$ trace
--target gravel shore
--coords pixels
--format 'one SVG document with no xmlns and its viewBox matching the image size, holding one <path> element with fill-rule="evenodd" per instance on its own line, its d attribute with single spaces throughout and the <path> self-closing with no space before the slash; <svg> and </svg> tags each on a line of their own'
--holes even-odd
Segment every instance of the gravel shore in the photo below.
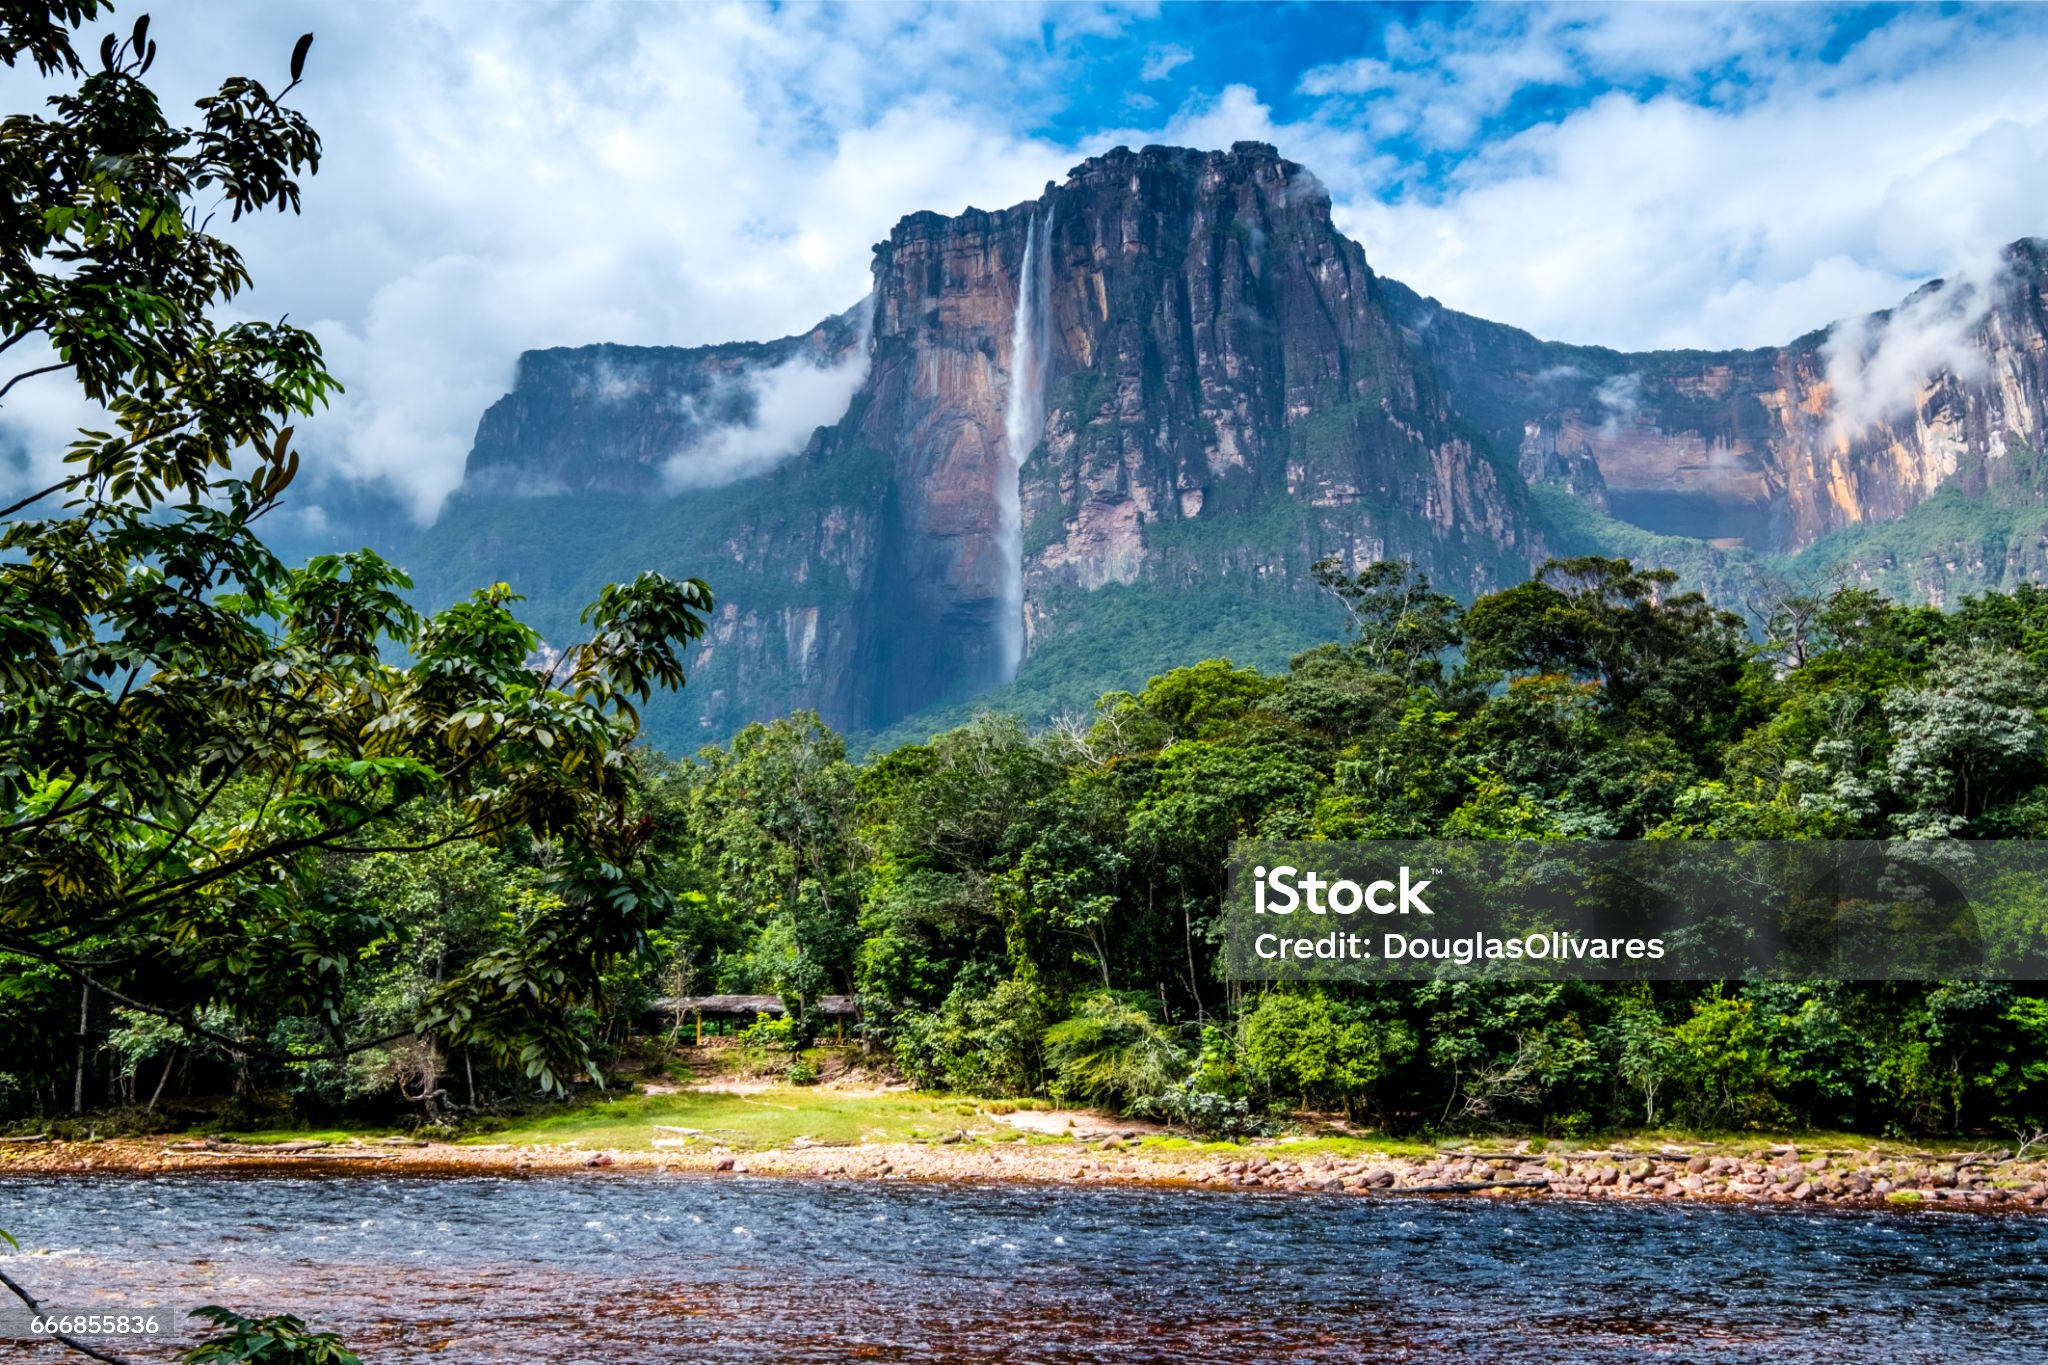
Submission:
<svg viewBox="0 0 2048 1365">
<path fill-rule="evenodd" d="M 334 1143 L 242 1143 L 178 1138 L 9 1143 L 0 1147 L 0 1175 L 218 1171 L 436 1175 L 520 1175 L 571 1172 L 682 1172 L 812 1178 L 1135 1184 L 1373 1196 L 1454 1194 L 1593 1199 L 1679 1199 L 1884 1207 L 1928 1207 L 2048 1211 L 2048 1159 L 2014 1160 L 2008 1152 L 1944 1153 L 1710 1145 L 1649 1151 L 1616 1150 L 1528 1151 L 1529 1144 L 1411 1156 L 1294 1154 L 1251 1146 L 1226 1150 L 1166 1145 L 1111 1134 L 1094 1141 L 1031 1142 L 961 1139 L 735 1150 L 686 1138 L 648 1149 L 594 1149 L 571 1145 L 446 1144 L 399 1138 Z"/>
</svg>

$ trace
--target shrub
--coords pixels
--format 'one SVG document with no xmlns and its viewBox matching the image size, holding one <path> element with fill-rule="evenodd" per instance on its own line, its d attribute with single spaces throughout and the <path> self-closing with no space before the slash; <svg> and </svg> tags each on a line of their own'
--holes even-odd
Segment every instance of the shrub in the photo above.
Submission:
<svg viewBox="0 0 2048 1365">
<path fill-rule="evenodd" d="M 980 1095 L 1006 1097 L 1029 1095 L 1037 1090 L 1043 1075 L 1044 1003 L 1034 984 L 1022 979 L 1003 980 L 991 989 L 963 976 L 939 1011 L 910 1013 L 897 1019 L 893 1047 L 896 1064 L 913 1083 L 929 1089 L 952 1089 Z"/>
<path fill-rule="evenodd" d="M 1363 1105 L 1373 1085 L 1414 1052 L 1415 1038 L 1403 1023 L 1371 1021 L 1349 1004 L 1318 994 L 1299 994 L 1277 991 L 1267 994 L 1245 1018 L 1243 1057 L 1252 1074 L 1279 1097 L 1305 1104 L 1332 1103 L 1353 1114 Z"/>
<path fill-rule="evenodd" d="M 1693 1016 L 1672 1031 L 1676 1047 L 1674 1112 L 1685 1122 L 1703 1125 L 1731 1124 L 1756 1128 L 1783 1120 L 1782 1086 L 1786 1078 L 1785 1068 L 1773 1057 L 1751 1001 L 1724 996 L 1718 991 L 1695 1003 Z"/>
<path fill-rule="evenodd" d="M 1075 1014 L 1045 1032 L 1046 1060 L 1054 1075 L 1052 1089 L 1055 1097 L 1111 1106 L 1125 1113 L 1158 1112 L 1187 1062 L 1177 1047 L 1133 997 L 1100 991 L 1083 999 Z"/>
<path fill-rule="evenodd" d="M 774 1017 L 764 1013 L 757 1013 L 756 1022 L 740 1031 L 741 1064 L 748 1073 L 758 1075 L 772 1075 L 786 1072 L 789 1065 L 788 1056 L 801 1048 L 803 1041 L 799 1024 L 793 1016 Z"/>
<path fill-rule="evenodd" d="M 757 1012 L 756 1021 L 741 1032 L 740 1037 L 743 1043 L 749 1047 L 768 1048 L 792 1051 L 800 1046 L 800 1032 L 798 1023 L 793 1015 L 787 1014 L 779 1017 Z"/>
<path fill-rule="evenodd" d="M 1274 1135 L 1281 1126 L 1271 1114 L 1254 1106 L 1248 1097 L 1241 1095 L 1233 1097 L 1202 1088 L 1198 1078 L 1191 1078 L 1180 1086 L 1168 1091 L 1155 1108 L 1162 1118 L 1191 1129 L 1205 1137 L 1233 1140 Z"/>
<path fill-rule="evenodd" d="M 362 1365 L 360 1358 L 348 1350 L 338 1336 L 330 1332 L 311 1332 L 300 1318 L 281 1314 L 252 1319 L 214 1305 L 193 1310 L 190 1316 L 210 1321 L 219 1331 L 179 1357 L 183 1365 Z"/>
</svg>

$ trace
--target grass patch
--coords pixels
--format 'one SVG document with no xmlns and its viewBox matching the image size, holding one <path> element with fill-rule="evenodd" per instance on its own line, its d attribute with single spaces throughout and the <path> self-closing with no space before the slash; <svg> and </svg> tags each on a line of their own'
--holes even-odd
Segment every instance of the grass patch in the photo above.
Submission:
<svg viewBox="0 0 2048 1365">
<path fill-rule="evenodd" d="M 1317 1156 L 1327 1156 L 1342 1159 L 1376 1156 L 1426 1157 L 1436 1155 L 1437 1146 L 1423 1141 L 1379 1136 L 1362 1137 L 1342 1136 L 1327 1136 L 1281 1140 L 1260 1146 L 1261 1154 L 1287 1159 Z"/>
<path fill-rule="evenodd" d="M 655 1140 L 683 1137 L 655 1125 L 699 1130 L 698 1142 L 751 1150 L 785 1146 L 800 1136 L 830 1144 L 909 1141 L 963 1131 L 976 1135 L 991 1133 L 993 1125 L 973 1100 L 927 1092 L 854 1097 L 807 1087 L 778 1087 L 752 1094 L 710 1091 L 624 1096 L 549 1115 L 519 1120 L 468 1141 L 638 1149 L 651 1149 Z"/>
<path fill-rule="evenodd" d="M 1143 1148 L 1168 1152 L 1186 1152 L 1202 1154 L 1221 1154 L 1238 1152 L 1244 1150 L 1243 1144 L 1220 1140 L 1211 1141 L 1170 1135 L 1146 1137 L 1140 1144 Z"/>
<path fill-rule="evenodd" d="M 210 1135 L 223 1140 L 252 1145 L 270 1145 L 292 1142 L 317 1141 L 341 1144 L 357 1138 L 369 1143 L 386 1136 L 414 1137 L 403 1128 L 383 1127 L 359 1128 L 315 1128 L 240 1130 L 225 1130 Z"/>
</svg>

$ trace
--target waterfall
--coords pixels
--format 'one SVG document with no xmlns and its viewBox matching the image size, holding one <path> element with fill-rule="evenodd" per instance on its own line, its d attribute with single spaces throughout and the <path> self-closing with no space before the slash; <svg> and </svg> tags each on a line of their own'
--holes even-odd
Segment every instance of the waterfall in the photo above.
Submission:
<svg viewBox="0 0 2048 1365">
<path fill-rule="evenodd" d="M 1021 663 L 1024 647 L 1021 482 L 1022 466 L 1039 439 L 1046 414 L 1045 383 L 1049 354 L 1050 273 L 1045 250 L 1038 242 L 1035 212 L 1028 227 L 1025 248 L 1019 268 L 1004 416 L 1005 463 L 997 481 L 997 544 L 1001 559 L 999 643 L 1004 681 L 1014 677 Z M 1048 240 L 1053 219 L 1048 215 Z"/>
</svg>

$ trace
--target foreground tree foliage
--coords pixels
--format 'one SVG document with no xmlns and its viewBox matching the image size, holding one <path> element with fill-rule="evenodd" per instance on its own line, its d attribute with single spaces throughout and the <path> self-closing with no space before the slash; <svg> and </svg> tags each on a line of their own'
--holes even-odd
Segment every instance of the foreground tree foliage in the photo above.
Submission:
<svg viewBox="0 0 2048 1365">
<path fill-rule="evenodd" d="M 334 1062 L 386 1041 L 355 1034 L 350 994 L 364 963 L 403 953 L 420 929 L 384 905 L 325 893 L 334 859 L 429 854 L 465 845 L 517 846 L 544 868 L 527 895 L 438 961 L 431 985 L 377 1021 L 388 1036 L 465 1049 L 554 1090 L 590 1067 L 586 1033 L 571 1023 L 617 960 L 641 951 L 661 891 L 647 876 L 647 825 L 633 807 L 636 706 L 683 681 L 679 649 L 701 632 L 709 590 L 652 574 L 605 591 L 585 615 L 590 637 L 546 653 L 502 584 L 429 616 L 408 605 L 406 576 L 367 550 L 286 568 L 258 539 L 257 523 L 287 495 L 300 463 L 292 426 L 338 389 L 311 334 L 282 324 L 222 320 L 249 276 L 215 221 L 299 205 L 299 178 L 318 169 L 319 138 L 283 100 L 300 79 L 310 40 L 299 43 L 283 90 L 237 76 L 199 103 L 196 125 L 171 124 L 143 79 L 156 54 L 146 18 L 83 61 L 68 33 L 105 7 L 87 3 L 0 10 L 0 58 L 79 78 L 76 89 L 0 124 L 0 352 L 15 362 L 0 399 L 25 382 L 73 383 L 106 414 L 64 454 L 64 473 L 7 507 L 0 543 L 0 931 L 9 1024 L 42 1014 L 124 1028 L 146 1061 L 145 1019 L 173 1026 L 163 1045 L 219 1052 L 244 1081 L 262 1058 Z"/>
<path fill-rule="evenodd" d="M 237 250 L 210 229 L 216 218 L 298 208 L 300 177 L 318 169 L 319 137 L 283 100 L 300 81 L 312 38 L 299 39 L 282 90 L 237 76 L 199 102 L 196 125 L 172 125 L 143 79 L 157 55 L 146 15 L 83 61 L 71 33 L 109 8 L 92 0 L 0 7 L 0 63 L 78 80 L 75 89 L 0 124 L 0 404 L 25 382 L 70 382 L 105 415 L 63 454 L 64 472 L 0 509 L 0 1020 L 8 1056 L 74 1057 L 70 1108 L 82 1111 L 94 1033 L 120 1055 L 131 1101 L 139 1065 L 167 1052 L 151 1108 L 180 1055 L 203 1049 L 228 1062 L 241 1092 L 266 1059 L 302 1074 L 401 1042 L 391 1073 L 434 1103 L 439 1049 L 457 1046 L 548 1090 L 593 1067 L 578 1019 L 620 961 L 643 952 L 661 893 L 646 874 L 647 824 L 632 808 L 637 703 L 683 681 L 678 649 L 702 632 L 708 589 L 650 574 L 604 592 L 585 615 L 591 638 L 547 655 L 502 584 L 428 617 L 408 605 L 406 576 L 366 550 L 287 569 L 261 544 L 255 525 L 286 496 L 300 465 L 292 426 L 338 389 L 311 334 L 282 324 L 222 320 L 249 278 Z M 490 926 L 452 924 L 446 895 L 426 913 L 329 894 L 337 860 L 455 857 L 455 850 L 511 844 L 546 869 Z M 252 1319 L 215 1306 L 196 1311 L 216 1329 L 183 1360 L 355 1365 L 341 1340 L 286 1314 Z M 432 981 L 392 996 L 390 978 L 432 943 Z M 365 964 L 384 964 L 381 1013 L 353 1001 Z M 32 1067 L 7 1074 L 10 1101 L 42 1092 Z M 119 1361 L 92 1343 L 57 1337 L 81 1355 Z M 2 1273 L 4 1287 L 34 1310 L 31 1292 Z"/>
</svg>

